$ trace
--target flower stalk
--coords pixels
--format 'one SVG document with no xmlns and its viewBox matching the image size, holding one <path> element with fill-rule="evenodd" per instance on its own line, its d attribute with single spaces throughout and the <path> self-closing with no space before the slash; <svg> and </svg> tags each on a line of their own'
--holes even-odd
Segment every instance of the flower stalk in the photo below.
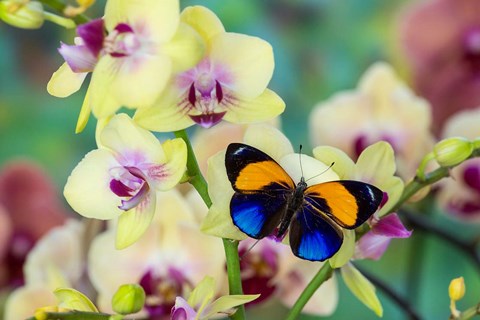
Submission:
<svg viewBox="0 0 480 320">
<path fill-rule="evenodd" d="M 63 15 L 64 11 L 67 7 L 67 6 L 63 1 L 57 0 L 40 0 L 38 1 L 42 3 L 57 11 L 58 12 Z M 74 17 L 72 17 L 72 19 L 77 25 L 85 23 L 91 20 L 89 18 L 83 14 L 79 14 Z"/>
<path fill-rule="evenodd" d="M 205 179 L 201 173 L 192 147 L 186 131 L 184 130 L 175 131 L 175 136 L 184 140 L 187 146 L 187 173 L 190 178 L 189 181 L 202 198 L 207 207 L 210 207 L 212 203 L 208 193 L 208 187 Z M 223 243 L 225 251 L 230 295 L 239 295 L 243 294 L 240 272 L 240 267 L 238 251 L 238 241 L 234 241 L 229 239 L 223 239 Z M 245 319 L 245 311 L 243 305 L 238 307 L 237 311 L 229 317 L 233 320 Z"/>
</svg>

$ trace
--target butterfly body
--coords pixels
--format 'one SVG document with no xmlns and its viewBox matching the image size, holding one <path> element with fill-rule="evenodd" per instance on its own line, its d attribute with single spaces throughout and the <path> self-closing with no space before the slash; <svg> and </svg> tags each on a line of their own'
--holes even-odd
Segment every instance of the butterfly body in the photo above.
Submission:
<svg viewBox="0 0 480 320">
<path fill-rule="evenodd" d="M 303 204 L 304 198 L 304 192 L 307 188 L 307 185 L 303 177 L 302 177 L 300 182 L 296 186 L 290 198 L 287 202 L 288 203 L 287 208 L 283 217 L 281 218 L 279 227 L 276 233 L 276 237 L 282 238 L 288 229 L 288 228 L 295 213 L 300 209 Z"/>
<path fill-rule="evenodd" d="M 265 153 L 248 145 L 237 143 L 233 143 L 228 146 L 225 159 L 228 178 L 235 192 L 230 203 L 230 213 L 234 224 L 243 232 L 252 238 L 261 239 L 272 234 L 280 238 L 289 231 L 290 245 L 294 254 L 303 259 L 315 261 L 323 261 L 334 255 L 339 249 L 343 240 L 342 228 L 353 229 L 365 222 L 377 209 L 383 196 L 383 192 L 374 186 L 360 181 L 346 180 L 332 181 L 308 186 L 303 176 L 297 185 L 288 174 L 278 163 Z"/>
</svg>

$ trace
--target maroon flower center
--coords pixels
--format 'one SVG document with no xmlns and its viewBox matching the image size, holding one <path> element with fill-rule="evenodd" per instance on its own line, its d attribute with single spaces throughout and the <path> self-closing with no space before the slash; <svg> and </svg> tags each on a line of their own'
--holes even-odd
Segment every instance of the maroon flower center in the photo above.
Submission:
<svg viewBox="0 0 480 320">
<path fill-rule="evenodd" d="M 477 26 L 470 28 L 464 33 L 463 38 L 463 59 L 467 64 L 472 72 L 476 75 L 480 75 L 480 26 Z"/>
<path fill-rule="evenodd" d="M 147 271 L 141 278 L 139 283 L 145 291 L 146 297 L 145 307 L 149 315 L 149 319 L 160 319 L 165 316 L 170 314 L 171 311 L 175 304 L 175 300 L 177 296 L 184 296 L 185 292 L 184 293 L 185 288 L 192 287 L 191 284 L 180 270 L 173 268 L 169 268 L 165 274 L 159 275 L 152 270 Z"/>
<path fill-rule="evenodd" d="M 277 287 L 271 283 L 271 281 L 278 271 L 278 253 L 270 246 L 266 245 L 259 249 L 247 252 L 248 248 L 239 249 L 239 254 L 242 258 L 240 262 L 242 285 L 245 294 L 261 294 L 260 297 L 249 304 L 257 304 L 269 298 L 273 294 Z"/>
</svg>

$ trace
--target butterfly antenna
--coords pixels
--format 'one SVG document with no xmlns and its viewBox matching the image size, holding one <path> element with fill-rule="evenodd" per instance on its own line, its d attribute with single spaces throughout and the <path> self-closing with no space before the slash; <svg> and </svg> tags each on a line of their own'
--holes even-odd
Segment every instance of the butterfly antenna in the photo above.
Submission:
<svg viewBox="0 0 480 320">
<path fill-rule="evenodd" d="M 239 259 L 242 260 L 246 254 L 250 252 L 258 243 L 261 240 L 259 239 L 254 242 L 256 243 L 254 243 L 241 255 Z"/>
<path fill-rule="evenodd" d="M 316 175 L 311 177 L 304 182 L 306 182 L 323 174 L 333 167 L 335 163 L 336 162 L 332 162 L 329 166 L 329 167 L 324 170 L 320 173 Z M 303 173 L 302 174 L 303 176 Z"/>
<path fill-rule="evenodd" d="M 300 143 L 299 150 L 299 160 L 301 172 L 301 176 L 303 179 L 304 175 L 303 172 L 302 159 L 301 161 L 302 157 L 302 146 Z"/>
</svg>

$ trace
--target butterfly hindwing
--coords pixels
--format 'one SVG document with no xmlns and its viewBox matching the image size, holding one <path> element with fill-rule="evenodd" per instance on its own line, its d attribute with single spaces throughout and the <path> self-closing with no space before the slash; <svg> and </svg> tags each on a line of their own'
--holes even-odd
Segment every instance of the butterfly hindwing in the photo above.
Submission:
<svg viewBox="0 0 480 320">
<path fill-rule="evenodd" d="M 323 261 L 333 256 L 340 248 L 343 241 L 343 233 L 340 227 L 328 218 L 318 215 L 316 210 L 313 205 L 306 201 L 304 205 L 294 216 L 291 222 L 289 235 L 292 252 L 297 256 L 303 259 L 314 261 Z"/>
<path fill-rule="evenodd" d="M 286 209 L 287 203 L 281 195 L 273 196 L 266 193 L 262 193 L 244 194 L 236 192 L 233 196 L 230 205 L 231 216 L 234 223 L 240 230 L 249 236 L 256 239 L 260 239 L 271 234 L 278 225 Z"/>
<path fill-rule="evenodd" d="M 294 189 L 295 185 L 292 179 L 278 163 L 265 153 L 253 147 L 243 144 L 237 143 L 233 143 L 228 146 L 226 153 L 225 162 L 228 177 L 235 191 L 244 193 L 253 192 L 265 192 L 269 190 L 279 190 Z"/>
<path fill-rule="evenodd" d="M 365 222 L 378 208 L 383 198 L 383 192 L 375 186 L 360 181 L 346 180 L 334 181 L 319 184 L 308 187 L 305 192 L 305 198 L 312 203 L 317 215 L 326 215 L 342 227 L 348 229 L 352 229 L 356 228 Z"/>
<path fill-rule="evenodd" d="M 240 230 L 253 238 L 259 239 L 271 234 L 278 225 L 287 207 L 289 195 L 293 192 L 295 185 L 290 177 L 278 163 L 265 153 L 253 147 L 238 143 L 233 143 L 228 146 L 226 154 L 225 163 L 228 177 L 235 192 L 230 203 L 230 211 L 233 222 Z"/>
</svg>

